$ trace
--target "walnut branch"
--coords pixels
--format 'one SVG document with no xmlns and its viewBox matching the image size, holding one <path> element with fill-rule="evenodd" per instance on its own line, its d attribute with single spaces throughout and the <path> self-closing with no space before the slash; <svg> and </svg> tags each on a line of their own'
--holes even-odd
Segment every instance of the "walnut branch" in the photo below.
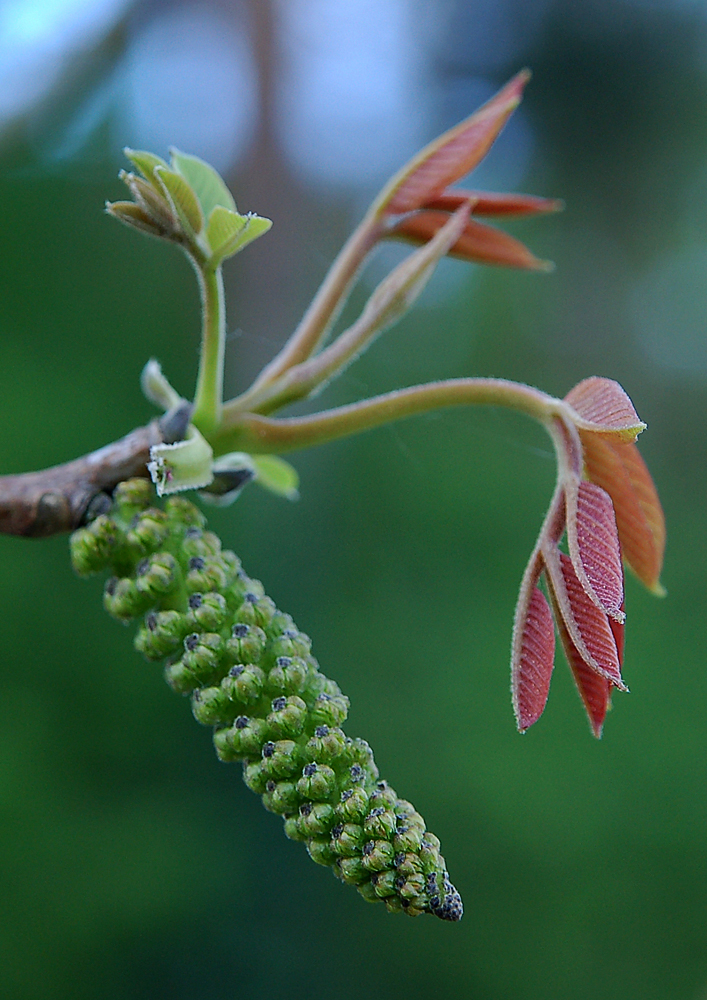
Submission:
<svg viewBox="0 0 707 1000">
<path fill-rule="evenodd" d="M 91 504 L 101 503 L 100 497 L 111 492 L 119 482 L 132 477 L 146 477 L 151 446 L 162 443 L 171 443 L 183 439 L 191 414 L 191 404 L 182 403 L 159 419 L 136 429 L 123 438 L 96 451 L 67 463 L 40 471 L 14 475 L 0 476 L 0 533 L 32 537 L 43 537 L 75 529 L 81 525 Z"/>
</svg>

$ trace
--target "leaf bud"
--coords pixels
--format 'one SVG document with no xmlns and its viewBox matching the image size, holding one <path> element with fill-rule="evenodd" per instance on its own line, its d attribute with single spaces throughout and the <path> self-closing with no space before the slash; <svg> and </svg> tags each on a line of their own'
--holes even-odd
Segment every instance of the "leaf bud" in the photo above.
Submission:
<svg viewBox="0 0 707 1000">
<path fill-rule="evenodd" d="M 302 832 L 299 825 L 299 815 L 292 815 L 286 817 L 284 821 L 284 833 L 287 838 L 294 841 L 307 841 L 307 835 Z"/>
<path fill-rule="evenodd" d="M 336 787 L 336 777 L 334 771 L 326 765 L 309 762 L 303 769 L 302 776 L 297 783 L 297 789 L 302 797 L 316 801 L 329 799 Z"/>
<path fill-rule="evenodd" d="M 345 823 L 362 823 L 368 811 L 368 796 L 363 787 L 347 788 L 341 792 L 340 801 L 336 806 L 335 810 L 337 818 Z"/>
<path fill-rule="evenodd" d="M 308 836 L 315 837 L 324 835 L 328 836 L 334 821 L 334 812 L 331 806 L 327 803 L 322 802 L 314 803 L 308 801 L 300 804 L 298 822 L 300 831 Z"/>
<path fill-rule="evenodd" d="M 374 886 L 371 880 L 367 880 L 356 886 L 357 890 L 364 900 L 371 903 L 375 903 L 380 901 L 380 898 L 377 894 Z"/>
<path fill-rule="evenodd" d="M 221 628 L 225 623 L 227 616 L 227 609 L 225 600 L 218 592 L 201 593 L 197 592 L 190 595 L 188 602 L 189 611 L 187 612 L 186 619 L 189 626 L 189 631 L 203 630 L 213 632 Z"/>
<path fill-rule="evenodd" d="M 186 693 L 215 679 L 220 669 L 223 641 L 217 633 L 190 633 L 184 640 L 184 651 L 181 661 L 168 665 L 165 669 L 165 676 L 168 682 L 175 690 Z"/>
<path fill-rule="evenodd" d="M 236 623 L 232 629 L 231 636 L 226 643 L 226 656 L 229 661 L 238 664 L 258 664 L 265 651 L 267 640 L 264 631 L 257 626 L 243 623 Z"/>
<path fill-rule="evenodd" d="M 82 576 L 98 572 L 106 568 L 109 564 L 114 551 L 121 539 L 122 533 L 113 519 L 105 515 L 100 515 L 88 527 L 79 529 L 72 534 L 70 544 L 71 557 L 73 566 L 76 572 Z"/>
<path fill-rule="evenodd" d="M 126 545 L 131 554 L 138 558 L 156 552 L 164 542 L 168 534 L 167 518 L 163 511 L 154 508 L 151 508 L 136 516 L 126 534 L 125 539 Z"/>
<path fill-rule="evenodd" d="M 298 632 L 296 629 L 286 628 L 276 637 L 272 641 L 269 648 L 269 655 L 272 659 L 273 665 L 280 656 L 291 657 L 307 657 L 311 651 L 311 640 L 303 633 Z"/>
<path fill-rule="evenodd" d="M 378 872 L 374 872 L 371 876 L 370 880 L 378 899 L 383 899 L 392 896 L 396 894 L 396 884 L 398 877 L 394 871 L 385 870 Z"/>
<path fill-rule="evenodd" d="M 188 593 L 215 591 L 219 592 L 225 589 L 228 581 L 228 574 L 219 557 L 203 557 L 197 556 L 191 558 L 188 563 L 185 579 L 186 588 Z"/>
<path fill-rule="evenodd" d="M 317 838 L 312 838 L 306 842 L 307 851 L 314 862 L 320 865 L 330 867 L 335 858 L 328 840 Z"/>
<path fill-rule="evenodd" d="M 263 767 L 268 778 L 278 779 L 292 776 L 300 769 L 302 758 L 302 748 L 292 740 L 285 739 L 267 742 L 262 746 Z"/>
<path fill-rule="evenodd" d="M 136 515 L 140 513 L 150 506 L 154 496 L 151 483 L 148 479 L 134 478 L 118 484 L 113 492 L 113 501 L 116 507 L 118 515 L 125 521 L 129 521 Z"/>
<path fill-rule="evenodd" d="M 307 674 L 307 667 L 304 661 L 300 657 L 279 656 L 268 674 L 267 681 L 267 687 L 270 692 L 291 695 L 299 694 L 303 689 Z"/>
<path fill-rule="evenodd" d="M 377 781 L 370 798 L 370 805 L 373 810 L 380 807 L 387 808 L 392 808 L 396 806 L 398 799 L 395 790 L 390 787 L 385 780 Z M 370 753 L 370 748 L 367 743 L 366 745 Z"/>
<path fill-rule="evenodd" d="M 274 736 L 280 739 L 289 739 L 296 738 L 303 731 L 307 716 L 307 707 L 303 700 L 296 696 L 285 697 L 281 696 L 274 699 L 272 703 L 272 710 L 267 717 L 267 721 Z M 319 797 L 317 796 L 308 796 L 306 792 L 300 792 L 306 797 Z"/>
<path fill-rule="evenodd" d="M 345 744 L 345 737 L 343 731 L 338 728 L 331 728 L 326 725 L 321 725 L 316 727 L 313 735 L 308 741 L 305 748 L 307 754 L 310 759 L 317 762 L 330 764 L 342 754 Z"/>
<path fill-rule="evenodd" d="M 339 856 L 344 857 L 353 857 L 361 854 L 362 847 L 365 840 L 363 829 L 360 825 L 351 823 L 336 823 L 331 830 L 331 842 L 333 851 Z"/>
<path fill-rule="evenodd" d="M 164 509 L 170 523 L 188 528 L 193 527 L 201 529 L 206 524 L 206 519 L 202 512 L 193 504 L 184 497 L 176 496 L 169 496 L 166 501 Z"/>
<path fill-rule="evenodd" d="M 186 529 L 180 548 L 180 556 L 184 561 L 185 568 L 190 559 L 196 557 L 208 558 L 220 555 L 220 541 L 215 534 L 196 526 L 191 526 Z"/>
<path fill-rule="evenodd" d="M 364 830 L 368 838 L 381 838 L 390 839 L 394 834 L 396 827 L 396 818 L 393 812 L 387 809 L 383 806 L 376 806 L 369 812 L 364 821 Z"/>
<path fill-rule="evenodd" d="M 293 812 L 298 806 L 300 799 L 294 784 L 288 781 L 276 781 L 269 779 L 266 785 L 266 790 L 262 797 L 263 805 L 270 811 L 281 815 Z"/>
<path fill-rule="evenodd" d="M 225 692 L 219 687 L 213 686 L 197 689 L 192 694 L 192 712 L 197 722 L 203 725 L 214 725 L 226 720 L 231 706 L 229 700 Z"/>
<path fill-rule="evenodd" d="M 413 852 L 404 853 L 400 852 L 395 854 L 393 863 L 397 873 L 402 876 L 406 877 L 414 875 L 423 875 L 423 866 L 417 853 Z"/>
<path fill-rule="evenodd" d="M 236 622 L 257 626 L 266 629 L 275 611 L 275 605 L 269 597 L 260 596 L 253 590 L 246 593 L 242 603 L 235 613 Z"/>
<path fill-rule="evenodd" d="M 239 664 L 230 668 L 229 672 L 221 682 L 221 686 L 231 700 L 246 705 L 256 702 L 262 694 L 265 679 L 262 671 L 257 665 L 249 664 Z"/>
<path fill-rule="evenodd" d="M 178 564 L 174 557 L 169 552 L 158 552 L 144 559 L 137 567 L 136 585 L 139 592 L 143 594 L 153 602 L 171 592 L 179 585 L 181 574 Z"/>
<path fill-rule="evenodd" d="M 367 871 L 381 871 L 384 869 L 392 867 L 395 852 L 391 844 L 386 840 L 379 839 L 377 840 L 369 840 L 363 845 L 362 854 L 362 863 Z"/>
<path fill-rule="evenodd" d="M 135 638 L 134 644 L 137 650 L 150 660 L 159 660 L 176 652 L 180 647 L 186 634 L 193 630 L 188 627 L 186 616 L 175 610 L 151 612 L 146 615 L 144 624 L 140 628 Z"/>
<path fill-rule="evenodd" d="M 214 743 L 218 757 L 225 761 L 230 761 L 259 756 L 263 745 L 270 735 L 267 723 L 262 719 L 238 716 L 232 726 L 217 730 L 214 734 Z M 263 783 L 263 792 L 265 787 Z"/>
<path fill-rule="evenodd" d="M 267 783 L 269 779 L 263 767 L 263 761 L 244 762 L 243 773 L 243 781 L 249 789 L 259 795 L 263 795 L 266 791 Z"/>
<path fill-rule="evenodd" d="M 127 622 L 137 615 L 147 610 L 151 599 L 139 591 L 134 580 L 127 577 L 120 578 L 112 577 L 106 583 L 104 589 L 104 606 L 111 615 L 119 620 Z"/>
<path fill-rule="evenodd" d="M 422 830 L 415 826 L 411 826 L 404 823 L 403 825 L 398 824 L 393 841 L 394 849 L 398 852 L 415 852 L 420 849 L 424 835 L 424 826 Z"/>
<path fill-rule="evenodd" d="M 333 696 L 322 692 L 316 699 L 310 715 L 310 721 L 314 726 L 325 725 L 337 728 L 347 717 L 349 705 L 349 699 L 343 695 Z"/>
<path fill-rule="evenodd" d="M 357 885 L 369 880 L 370 872 L 364 867 L 361 856 L 356 857 L 340 858 L 335 862 L 334 871 L 345 883 L 350 884 Z"/>
</svg>

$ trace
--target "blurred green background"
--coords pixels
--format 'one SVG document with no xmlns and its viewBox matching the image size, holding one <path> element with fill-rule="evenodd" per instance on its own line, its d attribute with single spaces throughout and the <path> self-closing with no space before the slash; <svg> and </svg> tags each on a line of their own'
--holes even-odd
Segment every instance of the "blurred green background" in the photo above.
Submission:
<svg viewBox="0 0 707 1000">
<path fill-rule="evenodd" d="M 0 992 L 11 1000 L 196 1000 L 209 997 L 422 997 L 702 1000 L 707 997 L 707 518 L 703 425 L 707 408 L 707 7 L 704 2 L 519 0 L 223 2 L 185 8 L 146 3 L 112 8 L 80 45 L 68 38 L 46 80 L 6 54 L 32 50 L 31 13 L 46 26 L 51 2 L 0 3 L 5 103 L 0 152 L 3 246 L 0 274 L 0 472 L 21 472 L 66 460 L 120 436 L 153 415 L 137 384 L 142 364 L 154 354 L 181 391 L 192 393 L 198 334 L 198 296 L 189 268 L 176 252 L 123 229 L 101 212 L 104 199 L 121 197 L 120 146 L 144 144 L 174 120 L 175 142 L 226 169 L 240 208 L 273 217 L 274 231 L 228 265 L 230 387 L 243 388 L 293 327 L 366 198 L 416 147 L 466 114 L 523 64 L 535 71 L 527 98 L 475 183 L 563 197 L 565 214 L 508 226 L 558 269 L 549 276 L 445 264 L 418 306 L 320 399 L 327 406 L 422 380 L 476 374 L 519 379 L 560 395 L 591 373 L 620 380 L 649 426 L 640 443 L 664 501 L 669 531 L 663 602 L 627 581 L 627 695 L 617 695 L 600 743 L 593 739 L 560 654 L 546 714 L 524 738 L 515 733 L 507 686 L 510 634 L 516 591 L 553 485 L 554 461 L 543 433 L 521 417 L 495 410 L 457 411 L 418 419 L 293 457 L 302 479 L 301 500 L 293 505 L 253 489 L 211 521 L 276 601 L 311 636 L 322 667 L 352 698 L 348 732 L 369 739 L 384 776 L 417 806 L 438 836 L 467 910 L 460 926 L 388 915 L 314 865 L 241 783 L 239 769 L 217 763 L 205 732 L 101 607 L 101 583 L 73 577 L 63 537 L 40 542 L 0 537 L 0 885 Z M 184 25 L 220 23 L 230 28 L 210 36 L 241 58 L 229 102 L 198 75 L 210 52 Z M 243 111 L 241 125 L 225 122 L 191 144 L 187 126 L 232 106 Z M 170 103 L 156 84 L 161 74 L 194 95 Z M 350 307 L 358 308 L 383 265 L 374 263 Z M 125 74 L 140 56 L 155 77 Z M 178 18 L 170 36 L 156 30 L 166 14 Z M 38 93 L 18 99 L 26 77 Z"/>
</svg>

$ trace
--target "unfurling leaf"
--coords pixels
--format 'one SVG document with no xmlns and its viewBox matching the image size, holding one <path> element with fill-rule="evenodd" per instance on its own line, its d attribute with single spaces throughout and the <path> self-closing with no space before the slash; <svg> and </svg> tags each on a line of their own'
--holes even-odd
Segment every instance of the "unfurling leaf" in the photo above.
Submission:
<svg viewBox="0 0 707 1000">
<path fill-rule="evenodd" d="M 502 231 L 469 219 L 460 235 L 448 252 L 450 256 L 473 262 L 526 269 L 548 271 L 554 269 L 552 263 L 538 259 L 518 240 Z M 451 217 L 444 211 L 425 209 L 401 220 L 387 231 L 388 236 L 419 244 L 427 243 Z"/>
<path fill-rule="evenodd" d="M 514 635 L 514 645 L 512 669 L 512 689 L 513 703 L 518 729 L 524 731 L 536 722 L 545 708 L 553 669 L 555 644 L 552 616 L 546 598 L 538 587 L 534 585 L 526 608 L 519 607 Z M 522 592 L 519 605 L 523 598 Z"/>
<path fill-rule="evenodd" d="M 561 619 L 565 626 L 571 642 L 588 667 L 604 677 L 621 690 L 627 690 L 622 678 L 616 644 L 607 615 L 593 603 L 577 577 L 571 559 L 563 553 L 554 550 L 554 552 L 544 552 L 550 595 L 555 607 L 557 621 Z"/>
<path fill-rule="evenodd" d="M 606 491 L 613 501 L 623 558 L 639 579 L 656 594 L 664 594 L 660 581 L 665 541 L 665 525 L 663 513 L 652 479 L 635 443 L 616 441 L 600 434 L 579 430 L 584 450 L 585 471 L 588 478 Z"/>
<path fill-rule="evenodd" d="M 189 234 L 198 235 L 203 228 L 204 222 L 203 214 L 197 198 L 194 192 L 182 175 L 165 167 L 157 166 L 154 172 L 162 186 L 167 198 Z"/>
<path fill-rule="evenodd" d="M 419 208 L 428 200 L 442 193 L 446 187 L 470 172 L 486 154 L 512 112 L 520 102 L 523 89 L 531 74 L 525 70 L 515 76 L 506 86 L 470 117 L 435 140 L 419 153 L 391 180 L 375 203 L 378 210 L 387 214 L 400 214 Z"/>
<path fill-rule="evenodd" d="M 573 409 L 578 418 L 573 421 L 580 430 L 609 435 L 623 441 L 633 441 L 647 425 L 639 418 L 628 395 L 618 383 L 610 379 L 598 377 L 591 377 L 579 383 L 566 395 L 565 400 Z"/>
<path fill-rule="evenodd" d="M 207 163 L 196 156 L 185 154 L 174 148 L 170 148 L 172 167 L 185 179 L 196 196 L 200 204 L 204 218 L 208 220 L 214 208 L 220 206 L 236 213 L 236 205 L 231 193 L 218 173 Z"/>
<path fill-rule="evenodd" d="M 460 205 L 469 200 L 473 202 L 472 214 L 487 216 L 523 216 L 558 212 L 564 208 L 564 202 L 559 199 L 552 199 L 529 195 L 508 193 L 497 193 L 455 188 L 451 188 L 425 202 L 420 208 L 454 212 Z"/>
<path fill-rule="evenodd" d="M 623 574 L 620 545 L 613 506 L 609 495 L 594 483 L 582 481 L 573 488 L 568 484 L 566 491 L 568 545 L 574 568 L 581 583 L 590 598 L 599 608 L 618 621 L 623 621 Z"/>
<path fill-rule="evenodd" d="M 161 238 L 165 235 L 163 230 L 152 218 L 141 205 L 126 201 L 106 202 L 105 207 L 106 212 L 123 223 L 150 235 Z"/>
<path fill-rule="evenodd" d="M 168 168 L 168 164 L 161 158 L 155 154 L 146 151 L 138 150 L 134 150 L 126 146 L 123 151 L 126 158 L 130 160 L 159 194 L 162 194 L 162 187 L 155 175 L 154 170 L 156 166 Z"/>
</svg>

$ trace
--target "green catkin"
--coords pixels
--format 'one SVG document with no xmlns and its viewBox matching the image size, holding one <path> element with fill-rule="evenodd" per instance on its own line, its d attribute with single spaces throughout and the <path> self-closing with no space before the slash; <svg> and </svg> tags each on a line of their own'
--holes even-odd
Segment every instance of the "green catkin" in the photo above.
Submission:
<svg viewBox="0 0 707 1000">
<path fill-rule="evenodd" d="M 146 480 L 136 479 L 118 485 L 112 509 L 71 535 L 71 554 L 74 567 L 81 576 L 109 569 L 103 604 L 120 622 L 144 615 L 134 645 L 148 660 L 166 660 L 165 678 L 176 691 L 189 696 L 196 721 L 214 728 L 215 751 L 222 761 L 241 761 L 245 784 L 261 798 L 266 809 L 283 817 L 286 836 L 304 842 L 313 861 L 331 868 L 338 878 L 355 886 L 366 901 L 383 901 L 390 912 L 431 913 L 445 920 L 459 921 L 463 911 L 460 895 L 449 881 L 439 842 L 414 808 L 380 778 L 371 749 L 364 740 L 348 738 L 342 730 L 349 703 L 336 684 L 321 674 L 308 637 L 265 595 L 261 583 L 246 576 L 233 552 L 222 550 L 218 537 L 206 529 L 204 515 L 184 497 L 169 497 L 163 510 L 153 506 L 152 488 Z"/>
</svg>

